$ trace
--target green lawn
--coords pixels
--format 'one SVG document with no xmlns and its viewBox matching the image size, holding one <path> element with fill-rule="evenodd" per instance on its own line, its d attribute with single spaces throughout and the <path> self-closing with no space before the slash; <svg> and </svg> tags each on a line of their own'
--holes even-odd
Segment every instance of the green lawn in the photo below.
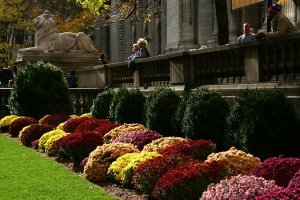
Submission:
<svg viewBox="0 0 300 200">
<path fill-rule="evenodd" d="M 65 168 L 63 165 L 59 164 L 27 147 L 9 138 L 4 135 L 0 134 L 0 199 L 10 200 L 32 200 L 36 199 L 43 200 L 84 200 L 84 199 L 88 200 L 92 199 L 105 200 L 118 199 L 109 195 L 99 187 L 91 183 Z"/>
</svg>

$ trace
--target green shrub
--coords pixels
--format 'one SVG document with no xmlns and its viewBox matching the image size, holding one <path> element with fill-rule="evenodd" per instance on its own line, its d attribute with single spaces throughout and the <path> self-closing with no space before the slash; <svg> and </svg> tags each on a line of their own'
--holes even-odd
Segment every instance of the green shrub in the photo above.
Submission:
<svg viewBox="0 0 300 200">
<path fill-rule="evenodd" d="M 187 103 L 186 108 L 184 115 L 182 127 L 184 133 L 186 138 L 193 139 L 210 139 L 217 144 L 217 150 L 224 150 L 225 146 L 224 142 L 225 138 L 226 118 L 229 111 L 229 105 L 227 101 L 218 92 L 210 90 L 206 88 L 202 88 L 191 92 L 190 96 Z"/>
<path fill-rule="evenodd" d="M 114 96 L 114 92 L 112 90 L 108 90 L 98 94 L 96 98 L 94 99 L 93 104 L 91 108 L 91 113 L 94 118 L 107 118 L 109 115 L 109 108 L 112 100 Z"/>
<path fill-rule="evenodd" d="M 178 94 L 173 90 L 169 88 L 157 88 L 150 92 L 146 100 L 145 106 L 146 116 L 146 126 L 150 129 L 156 131 L 164 136 L 179 136 L 179 132 L 177 122 L 175 117 L 175 113 L 177 109 L 180 98 Z"/>
<path fill-rule="evenodd" d="M 67 84 L 62 71 L 49 63 L 45 63 L 40 61 L 35 64 L 27 63 L 24 70 L 23 70 L 18 73 L 14 87 L 9 98 L 9 108 L 11 113 L 20 116 L 29 116 L 38 119 L 48 114 L 58 113 L 73 114 L 73 107 L 71 101 Z"/>
<path fill-rule="evenodd" d="M 297 121 L 295 112 L 291 103 L 282 93 L 277 90 L 273 91 L 249 90 L 245 90 L 238 96 L 236 98 L 227 120 L 227 130 L 228 146 L 233 146 L 233 145 L 242 150 L 250 153 L 262 159 L 273 156 L 277 156 L 281 154 L 288 156 L 299 156 L 299 132 L 297 132 Z"/>
<path fill-rule="evenodd" d="M 180 132 L 182 129 L 182 123 L 184 116 L 184 115 L 186 108 L 187 103 L 189 96 L 190 93 L 185 91 L 180 96 L 180 100 L 175 114 L 175 118 L 177 122 L 176 123 L 177 128 Z M 179 133 L 182 135 L 183 135 L 183 133 Z"/>
<path fill-rule="evenodd" d="M 109 113 L 110 113 L 110 117 L 114 122 L 119 123 L 142 123 L 143 121 L 144 109 L 145 98 L 143 94 L 137 89 L 127 90 L 129 89 L 124 88 L 120 88 L 116 94 L 114 96 L 112 103 L 111 102 Z"/>
</svg>

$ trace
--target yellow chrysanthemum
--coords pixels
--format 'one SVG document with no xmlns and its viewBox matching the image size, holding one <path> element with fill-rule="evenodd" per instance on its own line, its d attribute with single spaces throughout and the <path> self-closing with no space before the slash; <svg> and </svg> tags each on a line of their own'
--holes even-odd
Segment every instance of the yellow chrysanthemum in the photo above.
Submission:
<svg viewBox="0 0 300 200">
<path fill-rule="evenodd" d="M 42 123 L 44 119 L 48 117 L 49 116 L 51 115 L 46 115 L 44 116 L 40 119 L 39 118 L 39 123 Z"/>
<path fill-rule="evenodd" d="M 3 117 L 0 121 L 0 126 L 9 126 L 13 120 L 14 120 L 16 119 L 20 117 L 16 115 L 11 115 Z"/>
<path fill-rule="evenodd" d="M 18 138 L 20 139 L 25 130 L 31 126 L 32 125 L 28 125 L 28 126 L 23 127 L 21 131 L 20 130 Z"/>
</svg>

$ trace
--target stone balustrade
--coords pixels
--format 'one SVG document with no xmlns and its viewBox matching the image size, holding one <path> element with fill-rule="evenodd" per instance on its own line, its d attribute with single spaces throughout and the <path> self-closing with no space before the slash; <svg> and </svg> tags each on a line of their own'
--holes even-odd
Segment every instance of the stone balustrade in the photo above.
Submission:
<svg viewBox="0 0 300 200">
<path fill-rule="evenodd" d="M 91 68 L 81 69 L 78 72 L 80 87 L 93 87 L 102 88 L 109 85 L 115 88 L 121 87 L 170 86 L 182 85 L 189 88 L 194 88 L 206 85 L 216 85 L 252 83 L 273 82 L 283 82 L 300 81 L 300 48 L 298 44 L 300 43 L 300 34 L 292 34 L 285 37 L 278 38 L 271 40 L 262 40 L 240 44 L 227 45 L 213 48 L 209 48 L 146 58 L 136 59 L 137 70 L 134 74 L 128 71 L 127 62 L 122 62 L 96 66 L 92 70 Z M 86 77 L 93 77 L 94 80 L 101 80 L 99 84 L 86 83 L 91 79 Z"/>
<path fill-rule="evenodd" d="M 71 99 L 74 105 L 74 113 L 78 115 L 90 112 L 90 109 L 93 103 L 94 98 L 102 91 L 102 89 L 92 88 L 70 88 L 69 91 L 70 91 Z M 11 90 L 11 88 L 0 88 L 0 118 L 5 117 L 3 116 L 9 115 L 8 102 L 8 98 L 10 94 Z"/>
</svg>

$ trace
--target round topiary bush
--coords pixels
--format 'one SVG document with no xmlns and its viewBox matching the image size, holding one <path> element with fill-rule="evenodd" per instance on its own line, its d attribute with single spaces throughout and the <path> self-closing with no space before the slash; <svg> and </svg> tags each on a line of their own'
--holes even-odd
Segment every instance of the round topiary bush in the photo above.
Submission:
<svg viewBox="0 0 300 200">
<path fill-rule="evenodd" d="M 17 76 L 15 82 L 14 87 L 9 98 L 9 108 L 11 113 L 20 116 L 26 116 L 33 117 L 39 119 L 45 115 L 49 114 L 58 113 L 62 113 L 69 114 L 73 113 L 73 107 L 71 101 L 67 84 L 62 71 L 51 64 L 40 61 L 34 64 L 27 63 L 24 70 L 20 71 Z"/>
<path fill-rule="evenodd" d="M 112 90 L 108 90 L 98 94 L 96 98 L 94 99 L 93 104 L 91 108 L 91 113 L 94 118 L 108 118 L 109 115 L 109 111 L 110 105 L 112 101 L 114 96 L 114 92 Z"/>
<path fill-rule="evenodd" d="M 172 89 L 168 88 L 162 88 L 157 88 L 150 92 L 146 100 L 145 106 L 146 116 L 146 126 L 150 129 L 156 131 L 164 136 L 179 136 L 180 130 L 178 130 L 177 121 L 175 115 L 178 105 L 180 98 L 178 94 Z"/>
<path fill-rule="evenodd" d="M 234 146 L 246 152 L 249 152 L 254 155 L 263 159 L 274 156 L 282 155 L 287 156 L 299 156 L 300 152 L 299 144 L 300 142 L 299 131 L 297 127 L 297 120 L 295 112 L 291 102 L 286 97 L 284 94 L 277 90 L 270 91 L 254 90 L 245 90 L 238 95 L 234 102 L 230 113 L 227 119 L 227 130 L 228 146 Z"/>
<path fill-rule="evenodd" d="M 210 139 L 217 144 L 217 150 L 222 150 L 226 148 L 224 142 L 225 138 L 226 118 L 229 111 L 229 105 L 227 101 L 223 98 L 219 92 L 210 90 L 206 88 L 202 88 L 194 91 L 190 94 L 186 107 L 185 113 L 184 115 L 182 128 L 186 138 L 193 139 Z"/>
<path fill-rule="evenodd" d="M 113 100 L 111 104 L 109 114 L 110 112 L 110 117 L 114 122 L 119 123 L 141 123 L 143 122 L 144 110 L 145 97 L 144 96 L 138 89 L 135 89 L 129 90 L 125 88 L 120 88 L 119 90 L 114 96 Z"/>
</svg>

